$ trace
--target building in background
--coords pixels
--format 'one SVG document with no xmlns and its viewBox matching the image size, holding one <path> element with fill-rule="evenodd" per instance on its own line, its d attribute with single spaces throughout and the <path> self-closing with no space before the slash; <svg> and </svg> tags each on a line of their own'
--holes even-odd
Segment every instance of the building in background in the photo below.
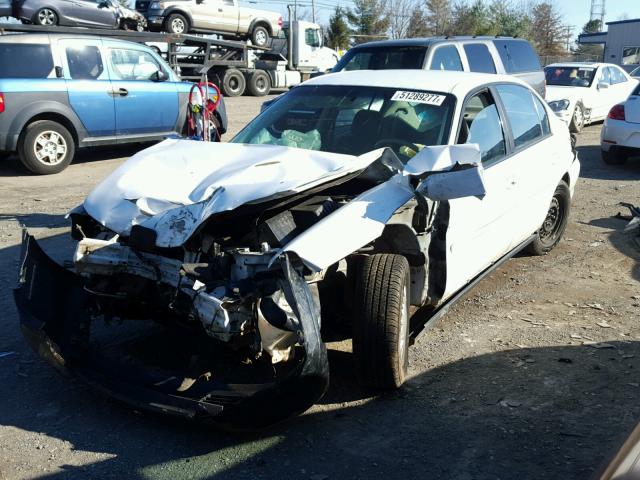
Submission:
<svg viewBox="0 0 640 480">
<path fill-rule="evenodd" d="M 584 34 L 579 35 L 578 39 L 578 43 L 583 44 L 604 44 L 603 62 L 616 64 L 629 71 L 640 65 L 640 18 L 634 19 L 607 22 L 608 31 L 604 32 Z"/>
</svg>

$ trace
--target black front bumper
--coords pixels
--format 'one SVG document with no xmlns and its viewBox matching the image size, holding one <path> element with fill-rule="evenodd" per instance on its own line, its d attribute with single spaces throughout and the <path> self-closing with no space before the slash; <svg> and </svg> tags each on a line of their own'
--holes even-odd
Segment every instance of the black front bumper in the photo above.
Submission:
<svg viewBox="0 0 640 480">
<path fill-rule="evenodd" d="M 288 301 L 301 320 L 304 352 L 295 363 L 277 376 L 272 368 L 265 370 L 272 373 L 260 382 L 227 381 L 213 380 L 197 380 L 193 387 L 181 392 L 175 388 L 177 379 L 170 381 L 158 381 L 157 371 L 136 372 L 120 363 L 122 357 L 103 355 L 91 337 L 91 319 L 89 314 L 92 298 L 84 289 L 84 280 L 71 271 L 60 266 L 45 254 L 34 238 L 25 232 L 24 236 L 19 285 L 14 292 L 23 334 L 35 351 L 59 369 L 74 374 L 98 390 L 138 408 L 205 422 L 231 429 L 253 429 L 265 427 L 305 411 L 324 394 L 328 385 L 329 375 L 326 349 L 320 338 L 318 311 L 304 279 L 291 266 L 287 257 L 280 260 L 288 286 L 285 291 Z"/>
</svg>

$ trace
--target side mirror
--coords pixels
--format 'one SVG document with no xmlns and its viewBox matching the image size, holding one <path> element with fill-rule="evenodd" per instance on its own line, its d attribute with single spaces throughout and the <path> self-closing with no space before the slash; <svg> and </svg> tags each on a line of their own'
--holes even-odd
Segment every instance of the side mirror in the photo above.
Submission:
<svg viewBox="0 0 640 480">
<path fill-rule="evenodd" d="M 165 72 L 161 70 L 157 70 L 157 71 L 153 73 L 150 77 L 150 80 L 154 82 L 162 82 L 168 80 L 168 76 Z"/>
<path fill-rule="evenodd" d="M 434 201 L 441 201 L 473 196 L 482 197 L 486 194 L 483 175 L 483 170 L 481 165 L 459 165 L 451 171 L 434 173 L 430 175 L 421 182 L 416 189 L 417 194 Z"/>
<path fill-rule="evenodd" d="M 604 82 L 600 82 L 597 84 L 597 88 L 600 89 L 605 89 L 609 88 L 609 83 Z"/>
<path fill-rule="evenodd" d="M 102 2 L 98 3 L 98 8 L 103 9 L 103 8 L 107 8 L 111 7 L 111 3 L 108 1 L 100 1 Z"/>
</svg>

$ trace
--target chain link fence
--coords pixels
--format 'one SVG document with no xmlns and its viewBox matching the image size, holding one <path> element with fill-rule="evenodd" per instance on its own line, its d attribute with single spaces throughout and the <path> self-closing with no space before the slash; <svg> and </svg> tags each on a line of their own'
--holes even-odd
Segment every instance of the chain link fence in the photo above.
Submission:
<svg viewBox="0 0 640 480">
<path fill-rule="evenodd" d="M 565 54 L 567 55 L 545 56 L 539 56 L 542 66 L 546 66 L 553 63 L 572 62 L 601 62 L 602 58 L 598 55 L 579 55 Z"/>
</svg>

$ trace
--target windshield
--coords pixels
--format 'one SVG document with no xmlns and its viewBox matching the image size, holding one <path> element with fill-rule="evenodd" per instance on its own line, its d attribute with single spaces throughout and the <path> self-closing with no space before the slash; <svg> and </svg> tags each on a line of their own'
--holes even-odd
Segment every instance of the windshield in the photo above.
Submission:
<svg viewBox="0 0 640 480">
<path fill-rule="evenodd" d="M 637 67 L 630 72 L 630 76 L 635 77 L 636 77 L 640 76 L 640 66 L 638 67 Z"/>
<path fill-rule="evenodd" d="M 596 69 L 591 67 L 561 66 L 553 66 L 544 68 L 547 85 L 569 86 L 586 87 L 590 87 L 593 81 Z"/>
<path fill-rule="evenodd" d="M 401 158 L 408 159 L 426 145 L 441 145 L 447 143 L 455 100 L 452 95 L 421 91 L 410 91 L 391 88 L 352 86 L 335 86 L 321 85 L 298 87 L 290 91 L 251 122 L 231 141 L 236 143 L 280 145 L 327 152 L 360 155 L 375 149 L 388 146 Z"/>
<path fill-rule="evenodd" d="M 396 69 L 421 69 L 423 68 L 427 47 L 364 47 L 362 48 L 355 48 L 347 52 L 333 69 L 332 72 L 355 70 L 373 70 Z"/>
</svg>

